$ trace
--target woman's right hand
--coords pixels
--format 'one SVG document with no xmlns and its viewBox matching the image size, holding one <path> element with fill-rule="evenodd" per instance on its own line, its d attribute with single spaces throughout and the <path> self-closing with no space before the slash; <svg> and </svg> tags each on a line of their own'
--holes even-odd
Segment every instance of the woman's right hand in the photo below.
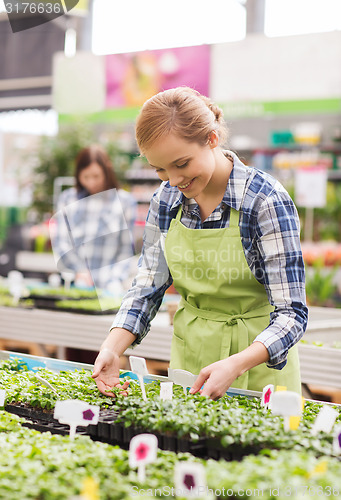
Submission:
<svg viewBox="0 0 341 500">
<path fill-rule="evenodd" d="M 95 381 L 98 388 L 101 393 L 107 396 L 116 397 L 116 394 L 107 390 L 117 386 L 120 390 L 120 393 L 125 396 L 128 394 L 126 389 L 130 386 L 128 380 L 121 385 L 119 377 L 120 359 L 118 355 L 108 349 L 104 348 L 99 353 L 95 361 L 92 377 Z"/>
</svg>

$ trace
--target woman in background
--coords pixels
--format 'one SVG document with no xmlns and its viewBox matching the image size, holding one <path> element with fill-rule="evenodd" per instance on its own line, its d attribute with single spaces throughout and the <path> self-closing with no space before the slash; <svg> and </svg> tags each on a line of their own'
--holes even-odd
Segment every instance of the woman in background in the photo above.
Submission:
<svg viewBox="0 0 341 500">
<path fill-rule="evenodd" d="M 62 192 L 58 201 L 56 218 L 57 224 L 52 243 L 54 253 L 58 260 L 58 270 L 73 270 L 76 274 L 75 281 L 87 286 L 93 286 L 100 289 L 109 289 L 113 292 L 119 294 L 122 289 L 122 284 L 129 273 L 129 260 L 133 254 L 133 247 L 132 234 L 136 213 L 136 202 L 132 195 L 126 191 L 119 188 L 119 184 L 109 157 L 105 151 L 98 145 L 92 145 L 81 150 L 76 157 L 75 180 L 75 186 Z"/>
<path fill-rule="evenodd" d="M 133 244 L 133 230 L 136 214 L 136 202 L 133 196 L 125 190 L 121 189 L 108 154 L 98 145 L 92 145 L 81 150 L 76 157 L 75 166 L 75 186 L 62 192 L 58 201 L 54 232 L 51 236 L 52 246 L 59 272 L 70 271 L 75 272 L 75 284 L 79 286 L 93 287 L 101 292 L 105 291 L 118 296 L 122 295 L 129 285 L 124 285 L 130 276 L 134 253 Z"/>
</svg>

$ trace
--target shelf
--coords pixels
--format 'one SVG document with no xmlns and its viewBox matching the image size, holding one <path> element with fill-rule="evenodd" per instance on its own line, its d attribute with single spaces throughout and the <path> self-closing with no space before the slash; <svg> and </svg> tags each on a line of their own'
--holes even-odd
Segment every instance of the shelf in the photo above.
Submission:
<svg viewBox="0 0 341 500">
<path fill-rule="evenodd" d="M 332 144 L 298 144 L 294 144 L 270 145 L 261 145 L 253 147 L 247 148 L 238 148 L 237 152 L 238 156 L 240 152 L 245 153 L 252 153 L 261 152 L 265 153 L 274 154 L 278 152 L 285 151 L 292 152 L 299 151 L 318 150 L 322 152 L 326 152 L 338 154 L 341 154 L 341 144 L 336 145 Z"/>
<path fill-rule="evenodd" d="M 341 169 L 339 170 L 329 170 L 328 173 L 328 180 L 339 181 L 341 181 Z"/>
<path fill-rule="evenodd" d="M 147 169 L 145 170 L 141 169 L 139 170 L 132 170 L 128 171 L 125 175 L 125 179 L 126 181 L 135 182 L 156 182 L 161 183 L 161 181 L 155 171 Z"/>
</svg>

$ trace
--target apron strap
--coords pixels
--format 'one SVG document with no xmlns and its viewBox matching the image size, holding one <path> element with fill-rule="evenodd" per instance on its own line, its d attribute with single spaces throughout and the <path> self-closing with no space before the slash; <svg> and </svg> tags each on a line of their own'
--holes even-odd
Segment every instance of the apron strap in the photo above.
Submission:
<svg viewBox="0 0 341 500">
<path fill-rule="evenodd" d="M 182 213 L 182 204 L 180 204 L 175 220 L 178 221 L 182 220 L 181 219 Z"/>
<path fill-rule="evenodd" d="M 239 220 L 240 212 L 235 209 L 231 207 L 230 210 L 230 218 L 229 227 L 232 228 L 238 228 L 239 226 Z"/>
</svg>

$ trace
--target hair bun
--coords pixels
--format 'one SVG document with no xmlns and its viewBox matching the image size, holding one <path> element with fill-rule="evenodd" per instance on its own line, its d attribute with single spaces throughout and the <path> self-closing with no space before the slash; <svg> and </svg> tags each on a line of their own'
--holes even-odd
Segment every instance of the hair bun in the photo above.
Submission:
<svg viewBox="0 0 341 500">
<path fill-rule="evenodd" d="M 209 107 L 215 116 L 217 122 L 220 122 L 223 118 L 223 113 L 221 109 L 216 105 L 212 103 L 211 103 Z"/>
</svg>

